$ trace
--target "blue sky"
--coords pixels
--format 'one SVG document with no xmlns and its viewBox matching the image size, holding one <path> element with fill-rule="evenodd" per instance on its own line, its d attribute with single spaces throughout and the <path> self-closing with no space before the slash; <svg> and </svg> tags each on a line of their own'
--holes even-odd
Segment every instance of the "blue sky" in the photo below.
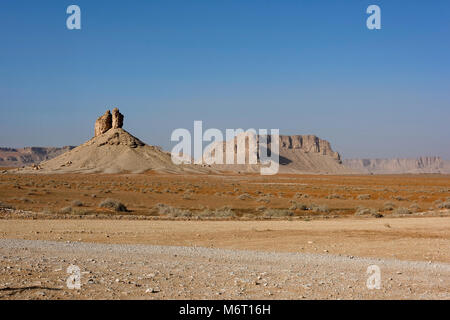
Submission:
<svg viewBox="0 0 450 320">
<path fill-rule="evenodd" d="M 203 120 L 204 128 L 279 128 L 282 134 L 315 134 L 330 141 L 333 147 L 345 157 L 414 157 L 422 155 L 439 155 L 450 160 L 450 1 L 362 1 L 241 0 L 139 1 L 38 1 L 2 0 L 0 4 L 0 146 L 47 146 L 78 145 L 93 136 L 94 120 L 108 108 L 118 107 L 125 116 L 124 128 L 148 143 L 171 149 L 170 134 L 176 128 L 193 129 L 193 120 Z M 366 29 L 366 8 L 371 4 L 380 5 L 382 14 L 382 30 Z M 66 8 L 71 4 L 80 5 L 82 15 L 82 30 L 66 29 Z"/>
</svg>

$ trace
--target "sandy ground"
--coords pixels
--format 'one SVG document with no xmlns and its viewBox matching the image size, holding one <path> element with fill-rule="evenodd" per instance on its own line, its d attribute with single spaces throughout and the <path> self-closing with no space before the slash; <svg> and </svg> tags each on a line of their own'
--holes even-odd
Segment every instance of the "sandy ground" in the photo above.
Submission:
<svg viewBox="0 0 450 320">
<path fill-rule="evenodd" d="M 143 244 L 177 246 L 199 246 L 203 247 L 248 250 L 290 252 L 324 253 L 370 257 L 394 258 L 403 260 L 436 261 L 450 263 L 450 217 L 416 217 L 412 218 L 355 219 L 351 218 L 328 220 L 298 221 L 144 221 L 110 220 L 2 220 L 0 226 L 0 238 L 15 239 L 90 242 L 116 244 Z"/>
<path fill-rule="evenodd" d="M 412 208 L 411 212 L 435 209 L 438 201 L 444 202 L 450 198 L 450 175 L 389 175 L 383 176 L 339 175 L 279 175 L 270 177 L 257 175 L 174 175 L 151 173 L 147 174 L 79 174 L 31 175 L 0 174 L 0 201 L 19 209 L 57 214 L 64 208 L 70 207 L 74 201 L 80 202 L 83 206 L 72 208 L 74 214 L 86 214 L 109 213 L 98 206 L 106 198 L 116 199 L 124 203 L 130 211 L 130 215 L 152 215 L 152 209 L 155 205 L 162 204 L 194 211 L 219 208 L 226 206 L 231 207 L 238 216 L 260 216 L 266 208 L 290 209 L 294 203 L 307 205 L 307 207 L 322 206 L 327 208 L 321 212 L 314 212 L 310 210 L 292 210 L 295 217 L 304 217 L 313 218 L 317 215 L 336 216 L 354 215 L 358 207 L 373 208 L 386 216 L 391 214 L 397 208 Z M 386 210 L 386 204 L 390 204 L 394 210 Z M 163 214 L 160 218 L 166 218 Z"/>
<path fill-rule="evenodd" d="M 5 299 L 25 298 L 30 299 L 191 299 L 385 299 L 449 299 L 450 265 L 441 263 L 409 262 L 390 259 L 365 259 L 327 254 L 283 253 L 214 249 L 191 247 L 176 247 L 141 245 L 121 245 L 53 242 L 33 240 L 0 240 L 0 254 L 2 258 L 0 298 Z M 376 265 L 379 269 L 380 281 L 379 289 L 369 289 L 367 285 L 367 267 Z M 80 289 L 68 289 L 66 280 L 72 274 L 67 274 L 67 264 L 76 266 L 80 283 Z"/>
<path fill-rule="evenodd" d="M 273 299 L 450 299 L 450 210 L 441 207 L 450 198 L 450 176 L 440 175 L 398 176 L 356 176 L 282 175 L 268 178 L 257 175 L 169 175 L 148 173 L 137 175 L 0 175 L 0 294 L 1 299 Z M 73 290 L 67 287 L 67 269 L 71 264 L 80 267 L 81 289 Z M 367 289 L 367 267 L 377 265 L 381 272 L 381 289 Z M 107 198 L 117 199 L 127 206 L 129 212 L 119 212 L 99 207 L 99 203 Z M 382 214 L 382 218 L 354 215 L 360 205 Z M 293 213 L 285 216 L 266 216 L 264 212 L 274 209 Z M 215 208 L 231 207 L 233 215 L 216 215 Z M 173 207 L 168 213 L 154 212 L 159 203 Z M 172 216 L 178 209 L 193 212 L 192 216 Z M 409 208 L 411 213 L 400 215 L 395 213 L 397 208 Z M 291 208 L 298 203 L 305 205 L 307 209 Z M 206 211 L 214 214 L 207 216 L 199 214 Z M 314 211 L 314 206 L 326 209 Z M 72 210 L 62 212 L 68 205 Z"/>
<path fill-rule="evenodd" d="M 348 219 L 324 221 L 123 221 L 97 220 L 3 220 L 0 229 L 0 299 L 263 299 L 450 299 L 450 218 L 424 218 Z M 71 265 L 79 266 L 81 274 L 81 290 L 67 289 L 67 268 Z M 366 283 L 369 276 L 366 272 L 369 265 L 377 265 L 381 272 L 381 289 L 368 290 Z"/>
</svg>

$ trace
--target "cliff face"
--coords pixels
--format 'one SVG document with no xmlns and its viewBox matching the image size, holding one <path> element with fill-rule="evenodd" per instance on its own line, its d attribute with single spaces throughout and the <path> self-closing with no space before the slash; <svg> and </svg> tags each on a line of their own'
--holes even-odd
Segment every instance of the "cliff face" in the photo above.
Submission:
<svg viewBox="0 0 450 320">
<path fill-rule="evenodd" d="M 279 135 L 279 159 L 280 163 L 279 172 L 282 173 L 351 173 L 351 170 L 343 166 L 341 162 L 339 153 L 332 150 L 330 143 L 313 135 L 294 135 L 290 136 L 284 135 Z M 203 156 L 204 163 L 210 163 L 214 160 L 215 153 L 214 149 L 222 147 L 223 153 L 223 163 L 226 163 L 226 151 L 228 146 L 235 150 L 235 165 L 228 164 L 212 165 L 220 169 L 235 171 L 244 171 L 256 172 L 258 169 L 257 165 L 251 165 L 249 160 L 248 145 L 247 143 L 245 150 L 239 150 L 237 143 L 237 138 L 230 141 L 214 143 L 210 150 L 206 150 Z M 250 135 L 249 139 L 255 140 L 256 145 L 263 141 L 265 142 L 266 136 Z M 243 153 L 242 158 L 245 158 L 245 164 L 236 165 L 238 154 Z M 272 150 L 271 146 L 273 137 L 269 135 L 267 143 L 271 154 Z M 257 155 L 258 163 L 260 158 L 258 153 Z"/>
<path fill-rule="evenodd" d="M 53 147 L 37 147 L 15 148 L 0 148 L 0 167 L 17 167 L 28 166 L 40 163 L 40 162 L 54 158 L 66 152 L 71 150 L 76 147 L 70 146 L 66 146 L 61 148 Z"/>
<path fill-rule="evenodd" d="M 364 173 L 385 174 L 419 173 L 450 173 L 450 161 L 446 161 L 439 157 L 421 157 L 414 159 L 395 158 L 391 159 L 347 159 L 342 162 L 347 167 L 353 170 Z"/>
<path fill-rule="evenodd" d="M 314 135 L 295 135 L 291 136 L 282 135 L 280 138 L 280 149 L 297 149 L 306 153 L 314 153 L 322 155 L 331 156 L 334 160 L 340 161 L 340 157 L 339 153 L 332 150 L 331 145 L 328 141 L 321 139 Z"/>
</svg>

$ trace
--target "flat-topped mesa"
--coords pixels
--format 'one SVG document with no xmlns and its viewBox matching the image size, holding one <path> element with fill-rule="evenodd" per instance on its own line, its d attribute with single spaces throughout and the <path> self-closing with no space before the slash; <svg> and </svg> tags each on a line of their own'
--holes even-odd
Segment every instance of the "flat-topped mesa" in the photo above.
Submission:
<svg viewBox="0 0 450 320">
<path fill-rule="evenodd" d="M 329 142 L 325 140 L 321 139 L 314 135 L 291 135 L 293 136 L 280 135 L 280 148 L 291 149 L 299 149 L 307 153 L 317 153 L 330 156 L 339 161 L 340 161 L 340 156 L 338 152 L 333 151 Z"/>
<path fill-rule="evenodd" d="M 95 137 L 99 136 L 99 135 L 103 134 L 112 128 L 116 129 L 117 128 L 122 128 L 124 116 L 120 113 L 118 108 L 114 108 L 112 114 L 112 116 L 110 110 L 107 110 L 104 115 L 98 118 L 95 123 Z"/>
</svg>

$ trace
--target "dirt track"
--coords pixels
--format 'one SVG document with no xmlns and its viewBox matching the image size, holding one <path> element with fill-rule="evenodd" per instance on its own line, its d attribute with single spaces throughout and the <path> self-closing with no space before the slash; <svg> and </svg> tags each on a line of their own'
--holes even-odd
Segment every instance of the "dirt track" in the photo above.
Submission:
<svg viewBox="0 0 450 320">
<path fill-rule="evenodd" d="M 284 252 L 325 253 L 360 256 L 364 257 L 391 258 L 406 260 L 450 262 L 450 217 L 412 217 L 410 218 L 348 218 L 328 220 L 298 221 L 150 221 L 116 220 L 2 220 L 0 226 L 0 238 L 53 240 L 51 241 L 75 241 L 126 244 L 143 244 L 181 246 L 198 246 L 216 248 Z"/>
<path fill-rule="evenodd" d="M 358 219 L 345 219 L 325 221 L 146 221 L 74 220 L 3 220 L 1 226 L 0 255 L 0 299 L 30 298 L 35 299 L 76 299 L 80 298 L 107 299 L 204 299 L 208 298 L 227 299 L 417 299 L 450 299 L 449 218 L 426 218 Z M 73 263 L 81 268 L 81 290 L 70 290 L 66 287 L 67 267 Z M 366 268 L 371 265 L 378 265 L 381 270 L 381 289 L 368 290 Z M 34 240 L 15 240 L 21 238 Z"/>
<path fill-rule="evenodd" d="M 387 259 L 365 259 L 324 254 L 276 253 L 202 248 L 137 245 L 115 245 L 17 240 L 0 240 L 2 262 L 0 297 L 4 299 L 30 298 L 43 299 L 69 298 L 146 299 L 333 299 L 450 299 L 448 288 L 450 281 L 450 265 L 441 263 L 409 262 Z M 378 265 L 381 271 L 381 288 L 369 290 L 366 285 L 367 277 L 366 270 L 369 265 Z M 66 288 L 67 270 L 69 264 L 79 266 L 81 273 L 81 286 L 79 290 Z"/>
</svg>

